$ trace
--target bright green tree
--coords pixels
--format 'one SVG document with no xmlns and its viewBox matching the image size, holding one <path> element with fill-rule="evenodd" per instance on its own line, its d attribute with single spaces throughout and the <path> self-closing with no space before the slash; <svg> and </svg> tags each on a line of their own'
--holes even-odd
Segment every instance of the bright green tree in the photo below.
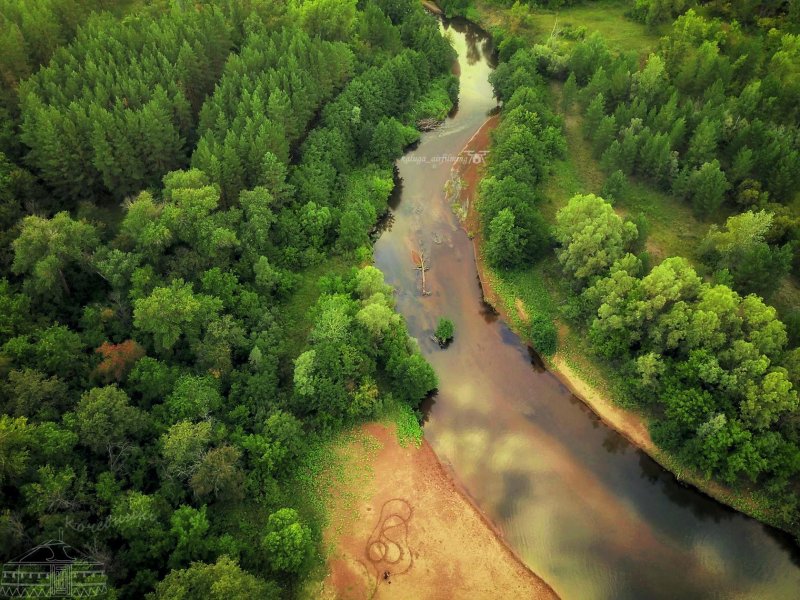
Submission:
<svg viewBox="0 0 800 600">
<path fill-rule="evenodd" d="M 289 508 L 283 508 L 271 514 L 268 519 L 267 532 L 262 541 L 263 548 L 268 553 L 267 557 L 272 567 L 277 571 L 289 573 L 297 573 L 302 570 L 313 550 L 313 545 L 310 528 L 301 521 L 296 510 Z"/>
</svg>

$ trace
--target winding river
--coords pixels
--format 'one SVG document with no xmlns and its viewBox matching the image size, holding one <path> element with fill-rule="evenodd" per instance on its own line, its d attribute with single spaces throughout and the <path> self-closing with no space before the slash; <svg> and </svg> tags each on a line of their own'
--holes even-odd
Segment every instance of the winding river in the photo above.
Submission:
<svg viewBox="0 0 800 600">
<path fill-rule="evenodd" d="M 461 91 L 458 109 L 438 130 L 424 134 L 420 143 L 397 164 L 402 181 L 393 200 L 391 223 L 375 245 L 376 263 L 397 290 L 397 306 L 441 379 L 425 428 L 425 437 L 483 512 L 502 530 L 508 542 L 529 567 L 566 599 L 725 598 L 800 599 L 800 561 L 797 548 L 788 538 L 678 483 L 675 478 L 602 422 L 534 359 L 526 346 L 483 302 L 471 243 L 443 196 L 453 159 L 479 129 L 496 103 L 487 79 L 492 67 L 492 43 L 482 31 L 465 21 L 444 21 L 442 25 L 458 52 Z M 456 341 L 445 351 L 429 339 L 439 316 L 449 316 L 456 325 Z M 426 282 L 430 295 L 421 294 L 419 274 L 412 266 L 411 251 L 423 248 L 430 264 Z"/>
</svg>

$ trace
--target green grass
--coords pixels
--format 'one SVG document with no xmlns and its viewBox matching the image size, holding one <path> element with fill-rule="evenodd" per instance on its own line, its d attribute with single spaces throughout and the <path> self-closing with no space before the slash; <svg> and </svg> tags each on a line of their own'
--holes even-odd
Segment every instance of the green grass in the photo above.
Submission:
<svg viewBox="0 0 800 600">
<path fill-rule="evenodd" d="M 624 51 L 634 51 L 645 57 L 654 49 L 658 41 L 669 29 L 666 25 L 652 31 L 643 25 L 627 18 L 624 14 L 631 4 L 630 0 L 620 0 L 585 4 L 564 8 L 558 11 L 539 9 L 533 9 L 527 23 L 521 26 L 517 33 L 533 42 L 542 43 L 556 30 L 569 26 L 573 28 L 586 27 L 588 34 L 597 30 L 609 42 L 609 46 Z M 509 31 L 508 9 L 496 6 L 489 0 L 475 0 L 476 12 L 480 17 L 480 24 L 487 28 L 499 26 Z"/>
<path fill-rule="evenodd" d="M 358 517 L 360 504 L 369 498 L 365 495 L 374 476 L 372 461 L 382 447 L 378 440 L 356 427 L 313 442 L 298 462 L 294 477 L 286 485 L 285 492 L 310 524 L 316 538 L 322 542 L 324 530 L 329 527 L 340 536 Z M 327 561 L 336 549 L 321 542 L 319 546 L 320 552 L 315 555 L 309 573 L 295 597 L 306 599 L 317 598 L 323 581 L 327 574 Z"/>
<path fill-rule="evenodd" d="M 408 404 L 397 401 L 393 401 L 385 407 L 383 414 L 379 422 L 388 424 L 391 423 L 395 425 L 398 442 L 402 447 L 406 447 L 410 444 L 418 449 L 422 444 L 424 433 L 416 413 Z"/>
<path fill-rule="evenodd" d="M 788 276 L 782 283 L 775 294 L 770 300 L 770 304 L 775 307 L 780 315 L 786 314 L 800 308 L 800 282 L 796 277 Z"/>
</svg>

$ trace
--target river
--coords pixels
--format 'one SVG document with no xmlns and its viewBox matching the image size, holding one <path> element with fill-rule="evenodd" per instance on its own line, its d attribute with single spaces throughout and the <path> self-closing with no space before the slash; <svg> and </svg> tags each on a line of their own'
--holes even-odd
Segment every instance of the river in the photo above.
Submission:
<svg viewBox="0 0 800 600">
<path fill-rule="evenodd" d="M 797 547 L 787 537 L 683 485 L 599 419 L 536 361 L 531 352 L 483 302 L 471 243 L 443 196 L 453 159 L 486 120 L 496 103 L 488 79 L 494 58 L 490 38 L 466 21 L 454 20 L 442 22 L 458 53 L 461 89 L 457 110 L 438 130 L 423 134 L 420 144 L 397 163 L 401 182 L 394 196 L 390 223 L 375 245 L 376 263 L 397 291 L 397 306 L 441 380 L 425 426 L 425 437 L 471 497 L 530 568 L 566 599 L 723 598 L 800 599 L 800 561 Z M 453 319 L 456 330 L 455 342 L 444 351 L 429 339 L 440 315 Z M 426 284 L 431 295 L 423 295 L 411 253 L 422 248 L 430 263 Z"/>
</svg>

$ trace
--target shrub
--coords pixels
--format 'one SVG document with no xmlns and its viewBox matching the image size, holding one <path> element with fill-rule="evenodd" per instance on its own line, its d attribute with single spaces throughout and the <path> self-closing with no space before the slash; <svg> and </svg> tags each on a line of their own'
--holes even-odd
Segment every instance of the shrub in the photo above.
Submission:
<svg viewBox="0 0 800 600">
<path fill-rule="evenodd" d="M 440 345 L 445 345 L 452 341 L 454 334 L 454 325 L 452 321 L 443 317 L 439 319 L 439 321 L 434 336 Z"/>
<path fill-rule="evenodd" d="M 536 314 L 532 316 L 530 332 L 534 347 L 539 353 L 547 356 L 551 356 L 556 352 L 557 346 L 557 334 L 555 326 L 552 319 L 542 314 Z"/>
</svg>

